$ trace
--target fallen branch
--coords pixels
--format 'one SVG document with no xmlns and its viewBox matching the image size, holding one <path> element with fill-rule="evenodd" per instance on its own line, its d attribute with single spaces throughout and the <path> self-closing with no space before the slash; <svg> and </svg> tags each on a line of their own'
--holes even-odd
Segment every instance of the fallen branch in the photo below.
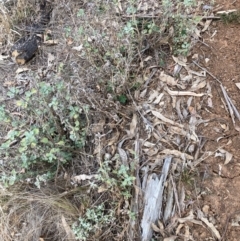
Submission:
<svg viewBox="0 0 240 241">
<path fill-rule="evenodd" d="M 232 13 L 237 12 L 237 9 L 231 9 L 233 10 L 219 11 L 215 13 L 218 15 L 227 15 Z"/>
<path fill-rule="evenodd" d="M 190 96 L 201 97 L 205 95 L 205 93 L 196 93 L 189 91 L 173 91 L 171 90 L 167 87 L 165 87 L 165 89 L 168 93 L 170 96 Z"/>
<path fill-rule="evenodd" d="M 240 114 L 239 112 L 233 103 L 226 91 L 220 80 L 217 78 L 211 73 L 206 69 L 202 67 L 197 63 L 194 60 L 193 63 L 199 67 L 201 69 L 205 71 L 216 81 L 220 84 L 220 87 L 222 91 L 224 98 L 227 104 L 230 115 L 232 119 L 232 121 L 235 127 L 234 113 L 235 115 L 238 119 L 239 121 L 240 119 Z"/>
</svg>

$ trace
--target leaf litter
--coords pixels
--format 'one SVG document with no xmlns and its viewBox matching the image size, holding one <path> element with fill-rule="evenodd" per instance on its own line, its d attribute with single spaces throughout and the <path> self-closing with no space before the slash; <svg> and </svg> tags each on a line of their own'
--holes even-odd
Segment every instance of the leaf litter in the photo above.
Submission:
<svg viewBox="0 0 240 241">
<path fill-rule="evenodd" d="M 154 124 L 151 140 L 146 142 L 142 145 L 149 148 L 143 149 L 145 154 L 149 156 L 149 161 L 166 164 L 169 157 L 175 159 L 180 158 L 182 162 L 194 168 L 202 161 L 215 153 L 211 152 L 206 152 L 200 155 L 193 156 L 189 153 L 183 152 L 176 149 L 169 149 L 166 145 L 172 143 L 176 145 L 182 137 L 187 138 L 190 152 L 194 152 L 194 146 L 200 145 L 200 139 L 197 134 L 197 128 L 200 124 L 208 122 L 210 120 L 203 120 L 198 113 L 197 109 L 191 106 L 192 99 L 186 99 L 187 96 L 191 96 L 191 98 L 199 98 L 207 96 L 209 105 L 212 109 L 211 92 L 211 88 L 206 78 L 207 71 L 203 69 L 198 72 L 189 68 L 189 65 L 185 59 L 181 60 L 173 56 L 176 65 L 182 67 L 180 73 L 184 69 L 187 74 L 181 74 L 178 80 L 172 76 L 161 72 L 159 78 L 163 84 L 161 90 L 155 89 L 151 92 L 147 88 L 142 91 L 141 98 L 142 103 L 144 98 L 148 99 L 149 110 L 142 115 Z M 149 240 L 152 235 L 152 230 L 157 233 L 160 233 L 164 240 L 175 240 L 178 236 L 166 237 L 165 228 L 167 228 L 167 223 L 176 215 L 180 216 L 176 221 L 180 224 L 176 228 L 175 234 L 180 235 L 181 231 L 184 226 L 184 240 L 192 240 L 191 230 L 187 224 L 189 222 L 205 227 L 212 231 L 213 235 L 220 240 L 221 237 L 218 230 L 215 227 L 204 215 L 200 215 L 201 211 L 197 213 L 193 214 L 193 210 L 191 210 L 189 216 L 181 217 L 185 209 L 183 204 L 186 195 L 184 189 L 178 190 L 175 184 L 174 187 L 167 177 L 164 184 L 169 188 L 161 192 L 164 197 L 165 202 L 164 209 L 160 199 L 158 209 L 154 208 L 154 212 L 163 212 L 164 215 L 152 216 L 150 207 L 145 206 L 142 221 L 142 240 Z M 144 185 L 144 199 L 143 203 L 152 207 L 156 206 L 150 201 L 154 195 L 158 195 L 156 191 L 151 195 L 147 194 L 152 191 L 152 186 L 158 180 L 157 177 L 170 176 L 172 181 L 176 180 L 176 177 L 170 173 L 163 173 L 154 177 L 149 173 L 147 179 L 146 176 L 149 171 L 144 164 L 143 168 L 145 177 L 143 181 Z M 177 96 L 176 104 L 173 105 L 178 114 L 173 118 L 169 116 L 171 108 L 169 102 L 166 102 L 168 96 Z M 229 163 L 233 157 L 231 153 L 221 150 L 222 154 L 225 158 L 225 165 Z M 175 88 L 186 89 L 186 82 L 191 81 L 191 86 L 188 85 L 188 90 L 171 90 L 167 85 Z M 210 20 L 206 22 L 202 31 L 206 31 L 212 21 Z M 184 101 L 188 105 L 188 109 L 182 109 Z M 163 146 L 154 144 L 156 141 L 160 141 Z M 164 130 L 160 126 L 164 128 L 165 135 L 158 130 Z M 160 106 L 160 101 L 163 101 L 164 107 Z M 205 90 L 205 92 L 199 93 L 199 90 Z M 157 227 L 156 222 L 162 223 Z M 191 116 L 188 123 L 185 121 Z M 178 195 L 182 198 L 180 202 Z M 158 162 L 160 157 L 162 161 Z M 149 116 L 150 112 L 153 116 Z M 150 226 L 148 222 L 152 222 Z M 157 123 L 156 118 L 159 120 Z M 147 217 L 144 216 L 148 213 Z M 154 160 L 154 154 L 156 157 Z"/>
</svg>

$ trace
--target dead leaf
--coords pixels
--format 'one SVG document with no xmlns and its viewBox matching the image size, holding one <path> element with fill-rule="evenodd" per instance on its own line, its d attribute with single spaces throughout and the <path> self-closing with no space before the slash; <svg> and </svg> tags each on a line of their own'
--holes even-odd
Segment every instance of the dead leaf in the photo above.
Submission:
<svg viewBox="0 0 240 241">
<path fill-rule="evenodd" d="M 164 229 L 165 229 L 163 224 L 159 219 L 158 221 L 158 225 L 160 229 L 160 230 L 164 231 Z M 162 236 L 164 236 L 163 233 Z"/>
<path fill-rule="evenodd" d="M 173 76 L 176 76 L 180 74 L 181 76 L 180 72 L 182 68 L 183 67 L 177 64 L 174 66 L 173 72 Z"/>
<path fill-rule="evenodd" d="M 81 51 L 83 48 L 83 44 L 82 44 L 79 46 L 73 47 L 72 49 L 77 51 Z"/>
<path fill-rule="evenodd" d="M 96 174 L 91 175 L 81 174 L 82 175 L 78 175 L 71 178 L 71 180 L 75 183 L 81 183 L 81 181 L 88 180 L 95 178 L 98 178 L 98 175 Z"/>
<path fill-rule="evenodd" d="M 186 82 L 190 82 L 192 79 L 193 78 L 191 74 L 186 75 L 180 74 L 180 77 L 181 81 Z"/>
<path fill-rule="evenodd" d="M 74 39 L 70 37 L 68 37 L 67 40 L 67 45 L 72 45 L 74 41 Z"/>
<path fill-rule="evenodd" d="M 187 71 L 189 75 L 195 75 L 199 77 L 206 77 L 206 71 L 199 71 L 199 72 L 192 70 L 187 66 L 185 68 Z"/>
<path fill-rule="evenodd" d="M 10 55 L 4 55 L 0 54 L 0 61 L 4 60 L 10 57 L 8 56 Z"/>
<path fill-rule="evenodd" d="M 186 62 L 187 64 L 187 59 L 184 57 L 178 57 L 172 56 L 173 60 L 178 64 L 185 67 L 187 66 Z"/>
<path fill-rule="evenodd" d="M 156 144 L 146 141 L 145 141 L 143 145 L 146 147 L 147 147 L 151 148 L 156 146 Z"/>
<path fill-rule="evenodd" d="M 205 62 L 207 66 L 210 60 L 209 58 L 205 58 Z"/>
<path fill-rule="evenodd" d="M 98 144 L 96 144 L 93 152 L 93 155 L 97 155 L 100 159 L 101 153 L 101 151 L 103 147 L 102 148 L 101 142 Z"/>
<path fill-rule="evenodd" d="M 4 88 L 5 87 L 15 86 L 16 83 L 13 81 L 5 81 L 3 84 Z"/>
<path fill-rule="evenodd" d="M 188 90 L 191 91 L 195 91 L 205 87 L 206 85 L 206 80 L 202 81 L 201 79 L 196 80 L 198 81 L 193 82 L 193 83 L 190 89 Z"/>
<path fill-rule="evenodd" d="M 240 127 L 237 125 L 234 126 L 234 127 L 236 131 L 240 132 Z"/>
<path fill-rule="evenodd" d="M 187 225 L 183 226 L 185 227 L 184 240 L 185 241 L 189 241 L 193 240 L 192 236 L 190 235 L 189 226 Z"/>
<path fill-rule="evenodd" d="M 99 121 L 91 125 L 91 129 L 92 133 L 100 133 L 104 132 L 104 128 L 106 121 L 104 117 L 102 117 Z"/>
<path fill-rule="evenodd" d="M 160 113 L 156 111 L 152 111 L 152 114 L 156 117 L 167 123 L 169 123 L 169 124 L 178 126 L 182 128 L 184 128 L 184 126 L 183 125 L 173 121 L 172 120 L 167 118 Z"/>
<path fill-rule="evenodd" d="M 197 37 L 196 39 L 202 38 L 201 37 L 201 30 L 200 30 L 196 28 L 195 28 L 194 32 Z"/>
<path fill-rule="evenodd" d="M 160 74 L 159 79 L 164 82 L 168 84 L 166 85 L 175 86 L 177 85 L 177 80 L 171 76 L 164 73 L 164 72 L 163 70 Z"/>
<path fill-rule="evenodd" d="M 102 186 L 98 187 L 98 193 L 100 193 L 108 191 L 108 188 L 104 185 L 100 185 Z"/>
<path fill-rule="evenodd" d="M 191 222 L 199 225 L 203 226 L 202 222 L 195 219 L 195 217 L 192 210 L 191 210 L 188 216 L 183 218 L 179 218 L 177 219 L 179 223 Z"/>
<path fill-rule="evenodd" d="M 118 8 L 115 10 L 120 10 L 120 12 L 123 12 L 122 6 L 121 5 L 121 1 L 116 2 L 118 3 Z M 119 11 L 117 11 L 118 12 L 119 14 Z"/>
<path fill-rule="evenodd" d="M 142 61 L 146 62 L 152 59 L 152 56 L 149 56 L 147 57 Z"/>
<path fill-rule="evenodd" d="M 152 223 L 151 226 L 154 231 L 161 234 L 164 238 L 165 237 L 164 228 L 162 223 L 158 220 L 157 224 L 158 222 L 158 227 L 156 224 Z"/>
<path fill-rule="evenodd" d="M 175 110 L 176 106 L 176 102 L 177 100 L 176 96 L 171 96 L 172 100 L 172 106 Z"/>
<path fill-rule="evenodd" d="M 146 96 L 147 90 L 148 89 L 144 89 L 140 94 L 140 98 L 144 98 Z"/>
<path fill-rule="evenodd" d="M 153 222 L 151 225 L 152 229 L 156 232 L 161 233 L 161 231 L 157 226 L 157 224 L 156 226 Z"/>
<path fill-rule="evenodd" d="M 191 160 L 195 159 L 192 157 L 194 156 L 189 155 L 189 154 L 178 151 L 178 150 L 165 149 L 162 151 L 160 152 L 163 153 L 167 155 L 172 155 L 176 157 L 178 157 L 184 160 L 186 159 Z"/>
<path fill-rule="evenodd" d="M 198 139 L 196 135 L 188 133 L 188 132 L 181 128 L 175 126 L 171 126 L 169 129 L 170 132 L 186 137 L 189 139 L 193 140 L 194 141 L 198 141 Z"/>
<path fill-rule="evenodd" d="M 16 74 L 17 74 L 31 70 L 28 68 L 19 68 L 16 70 Z"/>
<path fill-rule="evenodd" d="M 225 124 L 220 124 L 221 128 L 225 131 L 223 132 L 229 131 L 229 125 Z"/>
<path fill-rule="evenodd" d="M 201 31 L 201 32 L 205 32 L 208 28 L 210 25 L 212 21 L 211 18 L 210 20 L 206 20 L 204 26 L 204 27 Z"/>
<path fill-rule="evenodd" d="M 236 216 L 232 219 L 231 224 L 232 227 L 239 227 L 240 225 L 240 215 L 234 215 Z"/>
<path fill-rule="evenodd" d="M 66 221 L 65 217 L 62 215 L 61 219 L 63 227 L 66 233 L 66 237 L 64 237 L 68 240 L 76 240 L 76 238 L 72 230 Z"/>
<path fill-rule="evenodd" d="M 213 108 L 213 105 L 212 98 L 208 97 L 210 98 L 207 99 L 208 107 Z"/>
<path fill-rule="evenodd" d="M 159 104 L 161 100 L 164 95 L 164 93 L 162 93 L 159 95 L 158 96 L 153 103 L 154 104 Z"/>
<path fill-rule="evenodd" d="M 171 236 L 167 238 L 163 238 L 165 239 L 162 241 L 175 241 L 178 236 Z"/>
<path fill-rule="evenodd" d="M 240 89 L 240 83 L 235 83 L 238 88 Z"/>
<path fill-rule="evenodd" d="M 49 45 L 57 45 L 58 44 L 58 40 L 54 39 L 55 40 L 46 40 L 45 39 L 44 44 Z"/>
<path fill-rule="evenodd" d="M 209 82 L 207 82 L 207 87 L 206 85 L 207 91 L 207 95 L 211 97 L 212 98 L 213 97 L 212 92 L 212 88 Z"/>
<path fill-rule="evenodd" d="M 216 152 L 215 156 L 219 156 L 219 155 L 226 158 L 225 159 L 224 165 L 226 165 L 232 160 L 233 156 L 232 154 L 227 151 L 223 149 L 219 149 L 217 150 L 221 153 L 217 154 Z"/>
<path fill-rule="evenodd" d="M 64 180 L 67 180 L 69 176 L 67 172 L 65 172 L 64 175 Z"/>
<path fill-rule="evenodd" d="M 206 150 L 203 155 L 198 159 L 194 161 L 192 166 L 195 167 L 200 164 L 200 163 L 208 158 L 214 154 L 214 152 L 209 152 L 211 151 L 206 152 Z"/>
<path fill-rule="evenodd" d="M 48 67 L 52 67 L 55 59 L 55 56 L 53 54 L 49 53 L 48 54 Z"/>
<path fill-rule="evenodd" d="M 180 223 L 177 228 L 175 233 L 178 235 L 179 235 L 181 230 L 184 226 L 184 224 Z"/>
<path fill-rule="evenodd" d="M 150 92 L 150 95 L 148 99 L 148 103 L 152 103 L 154 99 L 158 96 L 159 96 L 159 92 L 155 90 L 154 90 Z"/>
<path fill-rule="evenodd" d="M 205 204 L 202 208 L 202 210 L 204 214 L 204 215 L 208 215 L 210 207 L 210 206 Z"/>
<path fill-rule="evenodd" d="M 122 162 L 124 165 L 128 166 L 128 157 L 126 152 L 124 152 L 126 151 L 121 148 L 119 146 L 117 149 Z"/>
<path fill-rule="evenodd" d="M 203 213 L 202 211 L 198 209 L 197 212 L 198 210 L 198 217 L 201 221 L 205 223 L 213 233 L 218 240 L 221 240 L 221 237 L 219 232 L 212 223 L 211 223 L 206 219 L 208 218 L 205 218 Z"/>
<path fill-rule="evenodd" d="M 149 157 L 154 156 L 158 153 L 159 149 L 158 151 L 158 148 L 154 147 L 156 148 L 146 149 L 142 148 L 144 149 L 142 149 Z"/>
<path fill-rule="evenodd" d="M 135 114 L 133 114 L 132 122 L 130 124 L 130 128 L 129 132 L 127 129 L 126 131 L 129 138 L 133 138 L 135 136 L 137 124 L 137 115 Z"/>
<path fill-rule="evenodd" d="M 113 138 L 112 137 L 109 141 L 108 139 L 108 143 L 107 146 L 110 146 L 116 143 L 117 143 L 118 140 L 120 135 L 120 132 L 116 131 L 118 132 L 114 133 Z"/>
</svg>

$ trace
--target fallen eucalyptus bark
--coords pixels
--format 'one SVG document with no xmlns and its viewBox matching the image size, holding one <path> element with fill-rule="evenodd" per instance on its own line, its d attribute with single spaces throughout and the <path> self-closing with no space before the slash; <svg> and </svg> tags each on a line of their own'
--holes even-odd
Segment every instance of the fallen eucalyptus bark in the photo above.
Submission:
<svg viewBox="0 0 240 241">
<path fill-rule="evenodd" d="M 144 208 L 143 215 L 141 223 L 142 233 L 142 241 L 147 241 L 151 240 L 153 234 L 151 225 L 157 221 L 159 219 L 163 217 L 162 210 L 163 193 L 164 189 L 164 185 L 168 174 L 172 159 L 172 156 L 168 156 L 165 160 L 163 166 L 161 175 L 158 175 L 155 173 L 149 175 L 146 188 L 145 190 L 144 203 Z"/>
</svg>

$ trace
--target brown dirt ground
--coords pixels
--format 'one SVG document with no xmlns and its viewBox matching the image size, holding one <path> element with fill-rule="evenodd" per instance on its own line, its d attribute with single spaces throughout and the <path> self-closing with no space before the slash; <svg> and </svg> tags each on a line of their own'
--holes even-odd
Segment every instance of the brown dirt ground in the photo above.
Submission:
<svg viewBox="0 0 240 241">
<path fill-rule="evenodd" d="M 221 147 L 229 152 L 233 155 L 232 161 L 225 166 L 222 158 L 213 156 L 207 159 L 199 165 L 199 173 L 203 174 L 199 184 L 200 188 L 196 194 L 198 201 L 197 205 L 208 209 L 207 214 L 209 218 L 214 225 L 219 231 L 223 240 L 234 241 L 240 240 L 240 194 L 239 190 L 240 186 L 240 148 L 239 150 L 240 137 L 239 132 L 234 128 L 231 118 L 225 109 L 222 101 L 223 97 L 218 83 L 209 76 L 208 79 L 211 84 L 213 96 L 213 108 L 206 108 L 202 104 L 201 116 L 205 119 L 209 119 L 220 118 L 226 120 L 221 122 L 217 121 L 210 122 L 208 125 L 203 125 L 199 128 L 200 134 L 206 138 L 205 151 L 215 151 Z M 239 55 L 240 39 L 240 24 L 225 24 L 221 21 L 214 21 L 209 28 L 203 37 L 203 40 L 208 46 L 201 44 L 197 45 L 194 51 L 198 53 L 201 59 L 210 58 L 209 64 L 205 66 L 203 60 L 201 64 L 205 67 L 215 76 L 221 81 L 239 111 L 240 109 L 240 91 L 234 84 L 240 82 L 240 59 Z M 223 7 L 218 10 L 240 9 L 240 1 L 228 1 L 216 0 L 216 7 Z M 193 234 L 194 240 L 208 240 L 212 235 L 201 228 L 196 226 Z M 223 137 L 220 141 L 216 141 L 218 137 Z"/>
</svg>

